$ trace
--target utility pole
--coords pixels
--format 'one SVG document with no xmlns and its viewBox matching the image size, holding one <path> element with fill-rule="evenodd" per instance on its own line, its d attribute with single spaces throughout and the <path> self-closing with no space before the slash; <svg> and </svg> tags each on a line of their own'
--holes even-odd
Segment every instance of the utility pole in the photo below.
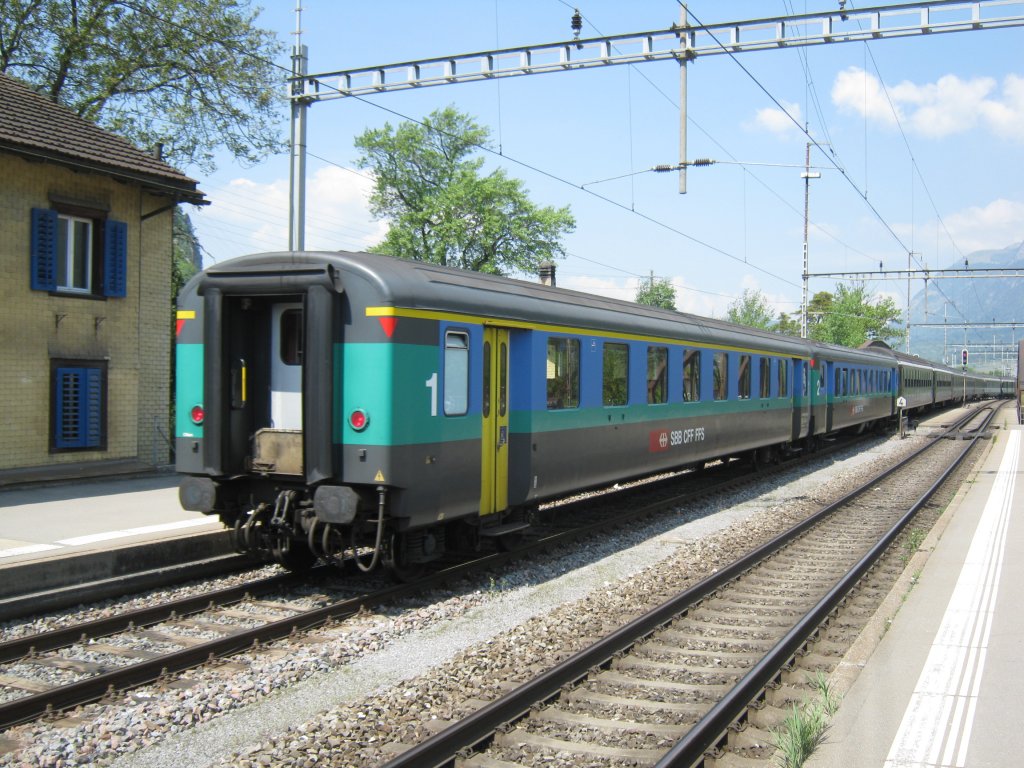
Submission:
<svg viewBox="0 0 1024 768">
<path fill-rule="evenodd" d="M 292 52 L 291 111 L 290 211 L 289 228 L 289 250 L 296 251 L 304 250 L 305 200 L 306 176 L 306 114 L 310 103 L 309 99 L 304 97 L 305 80 L 308 64 L 308 48 L 301 43 L 301 0 L 296 0 L 296 22 L 295 41 Z"/>
<path fill-rule="evenodd" d="M 809 183 L 812 178 L 820 178 L 820 172 L 810 172 L 810 156 L 811 142 L 806 142 L 805 169 L 800 175 L 805 181 L 803 236 L 802 300 L 801 319 L 801 338 L 808 338 L 808 315 L 809 305 L 808 290 L 809 268 Z"/>
<path fill-rule="evenodd" d="M 680 72 L 680 97 L 679 156 L 680 160 L 679 173 L 679 194 L 686 194 L 687 129 L 687 52 L 690 48 L 689 41 L 687 10 L 686 4 L 681 4 L 681 12 L 680 25 L 682 29 L 679 46 L 683 53 L 679 60 Z"/>
</svg>

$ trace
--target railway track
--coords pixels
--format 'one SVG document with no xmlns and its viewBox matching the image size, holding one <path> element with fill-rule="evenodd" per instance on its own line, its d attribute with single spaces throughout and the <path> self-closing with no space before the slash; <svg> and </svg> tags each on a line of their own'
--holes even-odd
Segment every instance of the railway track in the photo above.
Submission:
<svg viewBox="0 0 1024 768">
<path fill-rule="evenodd" d="M 766 704 L 784 707 L 805 697 L 808 686 L 796 684 L 784 671 L 798 653 L 815 658 L 814 639 L 826 622 L 965 457 L 974 441 L 936 439 L 912 457 L 726 568 L 420 744 L 412 746 L 388 764 L 388 768 L 454 765 L 479 768 L 532 765 L 632 765 L 691 766 L 715 755 L 715 765 L 730 765 L 725 749 L 747 758 L 771 755 L 770 718 L 757 713 Z M 948 430 L 947 437 L 981 437 L 994 410 L 972 412 Z"/>
<path fill-rule="evenodd" d="M 100 699 L 112 691 L 129 689 L 206 663 L 332 621 L 343 620 L 365 609 L 412 596 L 435 586 L 480 571 L 502 567 L 510 561 L 573 542 L 606 529 L 674 507 L 681 501 L 724 492 L 769 475 L 770 469 L 756 474 L 735 461 L 714 471 L 673 477 L 561 504 L 514 553 L 498 552 L 454 565 L 408 584 L 373 586 L 374 580 L 341 584 L 329 567 L 301 575 L 283 574 L 232 587 L 0 643 L 0 729 Z M 287 593 L 310 582 L 323 593 L 293 600 Z M 619 511 L 624 504 L 631 509 L 625 516 Z M 48 671 L 43 680 L 36 672 L 41 668 Z"/>
</svg>

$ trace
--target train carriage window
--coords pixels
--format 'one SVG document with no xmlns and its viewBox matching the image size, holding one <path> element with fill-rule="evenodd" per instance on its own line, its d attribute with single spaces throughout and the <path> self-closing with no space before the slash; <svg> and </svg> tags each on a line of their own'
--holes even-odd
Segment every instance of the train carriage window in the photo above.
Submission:
<svg viewBox="0 0 1024 768">
<path fill-rule="evenodd" d="M 603 405 L 608 406 L 622 406 L 628 404 L 628 385 L 629 349 L 626 344 L 616 343 L 605 343 L 603 350 Z"/>
<path fill-rule="evenodd" d="M 738 383 L 738 395 L 739 399 L 749 399 L 751 395 L 751 379 L 752 375 L 751 366 L 751 355 L 739 355 Z"/>
<path fill-rule="evenodd" d="M 842 394 L 841 385 L 841 368 L 835 368 L 834 373 L 834 389 L 833 396 L 839 396 Z"/>
<path fill-rule="evenodd" d="M 842 394 L 845 396 L 849 394 L 849 370 L 845 367 L 842 372 L 842 380 L 841 384 Z"/>
<path fill-rule="evenodd" d="M 468 334 L 464 332 L 454 332 L 450 331 L 445 334 L 444 382 L 444 415 L 455 416 L 465 415 L 468 411 L 469 371 L 469 353 Z"/>
<path fill-rule="evenodd" d="M 667 383 L 668 351 L 667 347 L 648 347 L 647 358 L 647 403 L 652 404 L 667 403 Z"/>
<path fill-rule="evenodd" d="M 285 365 L 296 366 L 302 365 L 303 357 L 302 309 L 289 309 L 282 312 L 280 316 L 280 348 L 279 353 L 280 359 Z"/>
<path fill-rule="evenodd" d="M 580 341 L 576 339 L 550 337 L 548 341 L 547 350 L 547 408 L 551 410 L 577 408 L 580 401 Z"/>
<path fill-rule="evenodd" d="M 684 354 L 683 377 L 683 398 L 685 402 L 696 402 L 700 400 L 700 363 L 701 355 L 699 350 L 686 350 Z"/>
<path fill-rule="evenodd" d="M 788 397 L 789 393 L 788 376 L 789 364 L 787 360 L 780 360 L 778 367 L 778 397 Z"/>
<path fill-rule="evenodd" d="M 728 357 L 726 352 L 715 352 L 713 360 L 713 396 L 715 400 L 726 400 L 728 396 Z"/>
<path fill-rule="evenodd" d="M 768 399 L 770 396 L 771 381 L 770 372 L 771 361 L 767 358 L 761 357 L 759 361 L 759 374 L 760 378 L 759 382 L 761 399 Z"/>
</svg>

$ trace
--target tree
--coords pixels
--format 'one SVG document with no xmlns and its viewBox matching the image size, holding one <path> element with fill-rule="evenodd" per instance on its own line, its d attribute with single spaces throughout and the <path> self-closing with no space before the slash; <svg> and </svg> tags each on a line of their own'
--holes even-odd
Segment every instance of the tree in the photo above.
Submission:
<svg viewBox="0 0 1024 768">
<path fill-rule="evenodd" d="M 282 50 L 273 33 L 254 26 L 256 12 L 248 9 L 246 0 L 0 0 L 0 71 L 15 76 L 82 116 L 144 148 L 162 146 L 167 161 L 180 166 L 195 164 L 207 171 L 214 169 L 214 151 L 223 146 L 243 161 L 256 162 L 282 146 L 278 131 L 282 76 L 271 60 Z"/>
<path fill-rule="evenodd" d="M 893 346 L 905 337 L 905 332 L 899 325 L 902 315 L 890 297 L 877 299 L 862 285 L 856 286 L 838 285 L 835 295 L 819 293 L 815 296 L 820 312 L 818 321 L 810 328 L 809 335 L 816 340 L 851 347 L 858 347 L 870 338 L 882 340 Z"/>
<path fill-rule="evenodd" d="M 201 268 L 200 248 L 196 234 L 190 218 L 179 207 L 174 209 L 172 224 L 172 284 L 171 288 L 172 308 L 176 308 L 176 299 L 181 289 Z"/>
<path fill-rule="evenodd" d="M 482 177 L 483 158 L 471 158 L 472 152 L 485 145 L 490 132 L 470 117 L 449 107 L 432 112 L 420 123 L 404 122 L 394 129 L 389 123 L 380 129 L 369 129 L 355 139 L 355 145 L 362 153 L 357 164 L 374 172 L 375 186 L 370 198 L 370 209 L 377 218 L 390 219 L 390 228 L 383 241 L 370 250 L 403 258 L 497 274 L 534 273 L 542 262 L 565 256 L 561 237 L 575 228 L 575 220 L 567 208 L 538 207 L 530 201 L 521 181 L 510 178 L 500 168 Z"/>
<path fill-rule="evenodd" d="M 766 297 L 759 291 L 751 289 L 745 289 L 740 297 L 730 304 L 727 310 L 726 319 L 732 322 L 751 327 L 770 330 L 774 327 L 774 313 Z"/>
<path fill-rule="evenodd" d="M 641 281 L 637 289 L 634 301 L 639 304 L 676 310 L 676 295 L 674 287 L 669 279 L 656 279 L 652 277 L 649 281 Z"/>
<path fill-rule="evenodd" d="M 799 318 L 793 318 L 785 312 L 780 312 L 778 321 L 774 329 L 777 332 L 789 336 L 800 337 L 801 333 L 801 324 Z"/>
</svg>

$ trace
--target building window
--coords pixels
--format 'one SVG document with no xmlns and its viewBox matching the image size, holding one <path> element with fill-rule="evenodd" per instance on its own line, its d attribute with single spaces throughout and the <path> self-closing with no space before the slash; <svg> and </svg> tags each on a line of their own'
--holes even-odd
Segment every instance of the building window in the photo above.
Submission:
<svg viewBox="0 0 1024 768">
<path fill-rule="evenodd" d="M 93 217 L 78 209 L 73 212 L 50 209 L 32 209 L 30 248 L 30 287 L 34 290 L 109 297 L 124 297 L 126 293 L 127 263 L 127 223 L 105 219 L 100 214 Z"/>
<path fill-rule="evenodd" d="M 51 364 L 52 395 L 51 400 L 51 451 L 106 450 L 106 423 L 107 375 L 106 361 L 53 360 Z"/>
<path fill-rule="evenodd" d="M 649 347 L 647 355 L 647 403 L 652 404 L 667 403 L 667 383 L 668 351 L 667 347 Z"/>
<path fill-rule="evenodd" d="M 580 343 L 578 339 L 558 338 L 550 337 L 547 344 L 547 408 L 551 410 L 560 409 L 577 408 L 579 404 L 580 380 Z"/>
<path fill-rule="evenodd" d="M 625 406 L 628 402 L 628 373 L 629 349 L 626 344 L 614 343 L 605 343 L 603 350 L 603 406 Z"/>
<path fill-rule="evenodd" d="M 700 400 L 700 350 L 686 350 L 684 354 L 683 377 L 683 398 L 685 402 L 696 402 Z"/>
</svg>

